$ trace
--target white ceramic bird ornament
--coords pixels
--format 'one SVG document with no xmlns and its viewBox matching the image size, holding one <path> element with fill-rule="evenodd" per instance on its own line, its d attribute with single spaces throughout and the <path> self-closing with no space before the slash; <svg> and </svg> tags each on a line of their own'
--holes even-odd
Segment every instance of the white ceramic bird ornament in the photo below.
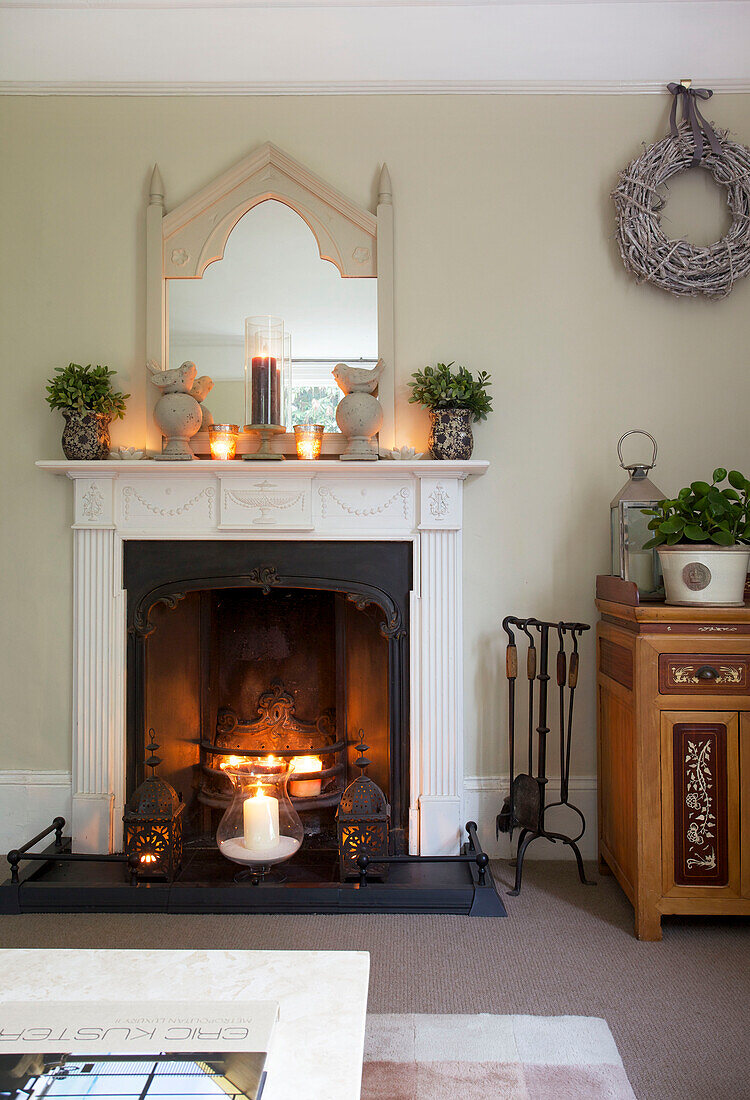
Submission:
<svg viewBox="0 0 750 1100">
<path fill-rule="evenodd" d="M 377 362 L 376 367 L 369 369 L 349 366 L 344 363 L 337 363 L 332 373 L 341 391 L 346 395 L 353 393 L 374 393 L 384 369 L 384 361 L 381 357 Z"/>
<path fill-rule="evenodd" d="M 379 402 L 374 393 L 384 369 L 384 361 L 380 358 L 373 369 L 351 367 L 344 363 L 338 363 L 332 373 L 344 395 L 336 408 L 336 420 L 340 430 L 347 440 L 347 447 L 340 457 L 340 461 L 378 461 L 378 451 L 372 441 L 382 426 L 383 412 Z"/>
<path fill-rule="evenodd" d="M 154 360 L 148 360 L 147 365 L 152 376 L 151 381 L 163 394 L 184 393 L 190 393 L 195 381 L 197 373 L 197 367 L 195 363 L 190 361 L 183 362 L 179 367 L 168 370 L 162 370 Z"/>
<path fill-rule="evenodd" d="M 195 458 L 189 444 L 190 439 L 199 431 L 202 423 L 202 406 L 191 392 L 196 380 L 197 370 L 196 364 L 190 361 L 183 362 L 179 367 L 164 372 L 152 359 L 147 362 L 153 384 L 162 392 L 154 409 L 154 419 L 165 441 L 161 454 L 155 456 L 156 460 L 191 461 Z"/>
</svg>

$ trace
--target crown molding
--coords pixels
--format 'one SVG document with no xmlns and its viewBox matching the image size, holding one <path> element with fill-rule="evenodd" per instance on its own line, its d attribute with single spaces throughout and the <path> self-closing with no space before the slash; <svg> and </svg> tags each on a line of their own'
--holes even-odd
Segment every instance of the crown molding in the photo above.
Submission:
<svg viewBox="0 0 750 1100">
<path fill-rule="evenodd" d="M 0 1 L 0 92 L 7 94 L 96 95 L 545 94 L 644 94 L 660 92 L 668 80 L 688 77 L 721 91 L 749 90 L 750 68 L 746 44 L 750 39 L 750 0 L 651 0 L 586 3 L 523 2 L 401 5 L 395 4 L 314 7 L 302 0 L 300 6 L 120 7 L 9 8 Z M 248 42 L 263 43 L 263 49 L 248 51 Z"/>
<path fill-rule="evenodd" d="M 372 80 L 368 81 L 276 81 L 239 82 L 227 81 L 181 82 L 130 81 L 125 82 L 85 81 L 0 81 L 0 95 L 37 96 L 112 96 L 129 97 L 241 96 L 390 95 L 627 95 L 665 94 L 666 81 L 498 80 L 475 81 L 447 80 L 419 81 Z M 706 78 L 695 78 L 694 83 L 725 94 L 750 94 L 750 77 L 739 79 Z"/>
</svg>

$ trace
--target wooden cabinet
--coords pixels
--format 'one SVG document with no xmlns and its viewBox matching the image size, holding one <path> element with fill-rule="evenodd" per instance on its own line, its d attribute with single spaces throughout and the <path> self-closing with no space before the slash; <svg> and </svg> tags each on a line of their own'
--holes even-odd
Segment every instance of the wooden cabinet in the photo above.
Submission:
<svg viewBox="0 0 750 1100">
<path fill-rule="evenodd" d="M 601 616 L 597 633 L 599 851 L 601 872 L 612 871 L 635 907 L 635 935 L 644 940 L 660 940 L 662 914 L 750 915 L 750 607 L 698 609 L 636 604 L 635 585 L 617 591 L 622 602 L 611 598 L 613 586 L 599 585 L 597 604 Z"/>
</svg>

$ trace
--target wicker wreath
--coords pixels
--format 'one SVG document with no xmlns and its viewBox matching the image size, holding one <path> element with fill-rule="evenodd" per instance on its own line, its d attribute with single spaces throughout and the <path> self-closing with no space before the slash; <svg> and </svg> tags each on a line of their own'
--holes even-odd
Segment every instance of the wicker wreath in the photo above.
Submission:
<svg viewBox="0 0 750 1100">
<path fill-rule="evenodd" d="M 647 281 L 677 296 L 705 296 L 718 299 L 730 293 L 736 281 L 750 273 L 750 149 L 729 140 L 726 130 L 711 131 L 712 141 L 696 151 L 695 132 L 687 122 L 682 122 L 673 132 L 650 146 L 620 174 L 618 186 L 612 194 L 618 213 L 617 238 L 623 262 L 639 282 Z M 715 181 L 726 189 L 733 224 L 721 240 L 707 247 L 698 247 L 684 240 L 671 240 L 662 230 L 660 217 L 665 201 L 659 190 L 671 177 L 697 164 L 710 171 Z"/>
</svg>

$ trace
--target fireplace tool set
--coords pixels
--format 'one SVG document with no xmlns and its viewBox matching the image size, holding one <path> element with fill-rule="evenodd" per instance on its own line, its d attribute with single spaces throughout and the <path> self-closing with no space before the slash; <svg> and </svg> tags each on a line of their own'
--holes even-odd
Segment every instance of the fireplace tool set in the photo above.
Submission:
<svg viewBox="0 0 750 1100">
<path fill-rule="evenodd" d="M 588 885 L 578 844 L 585 830 L 585 819 L 582 811 L 569 800 L 569 785 L 574 703 L 579 671 L 578 640 L 590 625 L 576 622 L 547 622 L 532 618 L 523 619 L 507 615 L 501 624 L 508 637 L 506 652 L 506 673 L 509 699 L 508 726 L 510 773 L 510 792 L 496 821 L 496 832 L 510 833 L 511 841 L 516 827 L 520 829 L 517 846 L 515 884 L 510 896 L 520 893 L 524 857 L 529 844 L 539 838 L 566 844 L 574 851 L 581 883 Z M 547 774 L 548 700 L 550 635 L 557 637 L 556 676 L 559 707 L 559 744 L 560 798 L 557 802 L 546 803 Z M 522 642 L 526 640 L 527 720 L 527 772 L 515 773 L 516 738 L 516 682 L 519 668 L 517 639 Z M 580 831 L 574 836 L 548 829 L 545 822 L 547 811 L 556 806 L 568 807 L 580 820 Z M 534 774 L 534 750 L 536 746 L 536 774 Z"/>
</svg>

